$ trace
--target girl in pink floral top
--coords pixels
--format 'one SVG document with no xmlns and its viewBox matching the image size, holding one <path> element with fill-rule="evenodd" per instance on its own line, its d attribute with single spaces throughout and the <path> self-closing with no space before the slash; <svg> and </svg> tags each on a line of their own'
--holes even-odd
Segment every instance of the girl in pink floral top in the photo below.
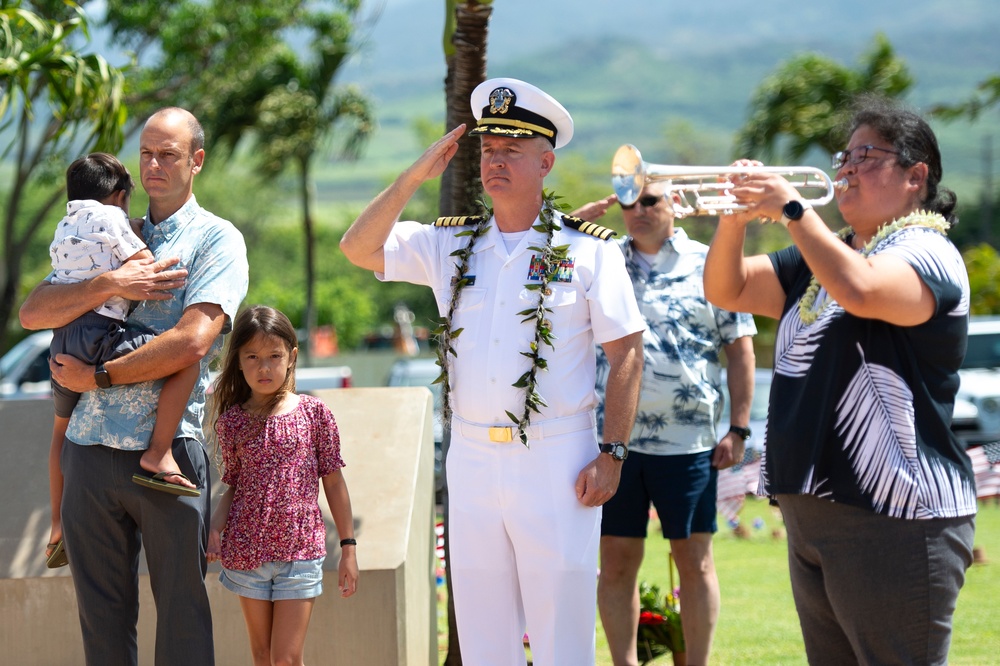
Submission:
<svg viewBox="0 0 1000 666">
<path fill-rule="evenodd" d="M 297 353 L 297 334 L 285 315 L 271 307 L 254 306 L 241 313 L 236 319 L 224 365 L 214 393 L 214 428 L 224 467 L 222 479 L 229 486 L 212 516 L 207 561 L 222 561 L 221 583 L 238 595 L 247 625 L 255 664 L 287 663 L 302 664 L 306 631 L 316 596 L 322 592 L 323 564 L 326 554 L 324 521 L 317 499 L 321 480 L 341 542 L 342 549 L 337 584 L 343 598 L 356 592 L 358 573 L 350 496 L 342 474 L 339 434 L 332 412 L 318 398 L 294 393 L 294 370 Z"/>
</svg>

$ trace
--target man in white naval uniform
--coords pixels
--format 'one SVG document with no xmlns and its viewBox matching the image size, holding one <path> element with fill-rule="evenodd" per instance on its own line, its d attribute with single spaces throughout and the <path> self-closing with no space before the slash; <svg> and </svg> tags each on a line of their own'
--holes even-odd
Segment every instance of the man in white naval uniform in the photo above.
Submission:
<svg viewBox="0 0 1000 666">
<path fill-rule="evenodd" d="M 481 135 L 481 179 L 494 207 L 489 216 L 440 219 L 435 226 L 396 220 L 419 185 L 442 174 L 466 128 L 460 125 L 440 139 L 368 205 L 344 236 L 340 247 L 354 264 L 375 271 L 380 279 L 430 285 L 442 315 L 449 318 L 448 403 L 453 409 L 451 445 L 447 462 L 450 503 L 451 570 L 463 664 L 526 664 L 522 638 L 526 627 L 537 666 L 579 666 L 594 663 L 597 559 L 602 505 L 615 493 L 635 413 L 641 376 L 643 323 L 619 249 L 603 240 L 612 232 L 560 214 L 543 192 L 543 180 L 555 163 L 554 149 L 566 145 L 573 133 L 573 121 L 560 103 L 532 85 L 513 79 L 492 79 L 475 88 L 471 102 L 478 124 L 469 135 Z M 598 442 L 595 427 L 595 341 L 602 345 L 611 364 L 603 444 Z M 551 344 L 536 344 L 540 333 L 551 330 Z M 543 319 L 526 315 L 543 307 Z M 537 412 L 525 406 L 538 396 Z M 556 249 L 556 260 L 539 259 Z M 537 370 L 536 384 L 523 379 Z"/>
</svg>

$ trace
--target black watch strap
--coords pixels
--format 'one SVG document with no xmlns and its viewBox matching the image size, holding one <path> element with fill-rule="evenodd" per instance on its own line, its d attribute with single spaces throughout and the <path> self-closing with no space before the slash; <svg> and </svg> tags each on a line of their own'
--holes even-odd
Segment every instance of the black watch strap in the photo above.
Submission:
<svg viewBox="0 0 1000 666">
<path fill-rule="evenodd" d="M 743 427 L 734 425 L 730 425 L 729 432 L 734 433 L 738 435 L 745 441 L 750 438 L 752 433 L 750 427 Z"/>
</svg>

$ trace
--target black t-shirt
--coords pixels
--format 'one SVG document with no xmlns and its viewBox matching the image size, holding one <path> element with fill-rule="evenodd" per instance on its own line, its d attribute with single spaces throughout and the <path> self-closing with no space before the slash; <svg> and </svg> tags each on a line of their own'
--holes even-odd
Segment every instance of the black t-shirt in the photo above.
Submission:
<svg viewBox="0 0 1000 666">
<path fill-rule="evenodd" d="M 770 396 L 765 461 L 762 473 L 763 494 L 811 494 L 898 518 L 932 518 L 971 515 L 976 511 L 975 483 L 969 459 L 950 428 L 955 395 L 959 385 L 958 369 L 966 352 L 969 302 L 968 276 L 960 253 L 943 234 L 925 227 L 907 227 L 883 239 L 871 254 L 895 254 L 910 264 L 933 293 L 937 304 L 932 318 L 922 325 L 907 327 L 851 316 L 832 299 L 809 326 L 801 321 L 798 303 L 810 283 L 811 271 L 794 245 L 769 256 L 787 296 L 776 340 L 774 376 Z M 828 298 L 825 289 L 819 288 L 815 308 Z"/>
</svg>

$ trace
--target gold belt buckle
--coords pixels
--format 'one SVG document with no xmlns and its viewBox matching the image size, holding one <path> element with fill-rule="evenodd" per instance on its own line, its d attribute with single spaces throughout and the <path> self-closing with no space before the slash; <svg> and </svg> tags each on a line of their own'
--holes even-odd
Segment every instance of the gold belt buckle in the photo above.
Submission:
<svg viewBox="0 0 1000 666">
<path fill-rule="evenodd" d="M 505 427 L 495 426 L 489 428 L 489 438 L 491 442 L 498 443 L 502 443 L 511 442 L 513 438 L 512 427 Z"/>
</svg>

